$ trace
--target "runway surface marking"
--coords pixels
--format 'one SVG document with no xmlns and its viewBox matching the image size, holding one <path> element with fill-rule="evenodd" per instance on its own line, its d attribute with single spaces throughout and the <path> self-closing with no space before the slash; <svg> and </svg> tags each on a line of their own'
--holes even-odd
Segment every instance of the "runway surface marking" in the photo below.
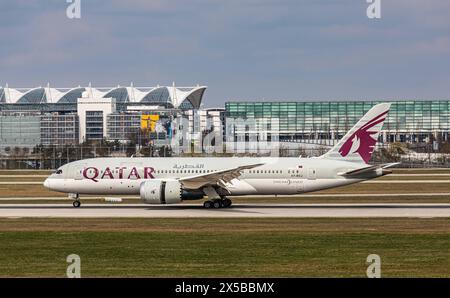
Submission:
<svg viewBox="0 0 450 298">
<path fill-rule="evenodd" d="M 50 174 L 46 175 L 0 175 L 0 178 L 46 178 L 50 176 Z"/>
<path fill-rule="evenodd" d="M 425 173 L 421 174 L 390 174 L 386 176 L 391 177 L 414 177 L 431 176 L 450 176 L 450 173 L 446 174 L 448 173 Z"/>
<path fill-rule="evenodd" d="M 42 218 L 115 218 L 119 217 L 138 218 L 171 218 L 206 217 L 210 218 L 219 217 L 223 218 L 230 217 L 280 217 L 299 218 L 303 217 L 330 218 L 357 217 L 361 218 L 370 217 L 413 217 L 417 218 L 450 217 L 450 204 L 235 204 L 232 208 L 222 209 L 204 209 L 201 204 L 177 205 L 165 205 L 123 204 L 119 205 L 109 204 L 95 204 L 85 205 L 80 208 L 74 208 L 69 204 L 65 205 L 57 204 L 25 204 L 19 205 L 13 204 L 0 205 L 0 217 L 7 218 L 37 217 Z"/>
<path fill-rule="evenodd" d="M 391 180 L 385 179 L 387 180 L 370 180 L 361 182 L 361 183 L 368 184 L 372 183 L 373 184 L 386 184 L 391 183 L 402 184 L 406 184 L 415 183 L 413 184 L 422 183 L 420 184 L 425 183 L 450 183 L 450 180 Z"/>
<path fill-rule="evenodd" d="M 0 182 L 0 185 L 43 185 L 43 183 L 42 181 L 38 182 L 28 181 L 11 181 L 7 182 Z"/>
<path fill-rule="evenodd" d="M 414 197 L 429 196 L 433 197 L 448 196 L 450 197 L 450 193 L 414 193 L 369 193 L 357 194 L 353 193 L 349 194 L 342 193 L 338 194 L 315 194 L 281 195 L 276 196 L 270 195 L 258 195 L 240 196 L 236 198 L 247 198 L 251 199 L 256 198 L 273 198 L 274 202 L 279 198 L 313 198 L 334 197 L 338 198 L 353 197 L 351 198 L 358 197 Z M 48 201 L 73 200 L 64 195 L 59 197 L 4 197 L 0 198 L 0 201 Z M 140 196 L 110 196 L 124 199 L 129 200 L 141 200 Z M 81 197 L 81 201 L 88 200 L 103 200 L 106 196 L 97 196 L 93 197 Z"/>
<path fill-rule="evenodd" d="M 276 196 L 270 195 L 258 195 L 240 196 L 235 198 L 247 198 L 251 199 L 258 198 L 273 198 L 274 202 L 279 198 L 311 198 L 336 197 L 336 198 L 357 197 L 419 197 L 423 196 L 432 197 L 450 196 L 450 193 L 419 193 L 369 193 L 357 194 L 353 193 L 349 194 L 342 193 L 338 194 L 315 194 L 281 195 Z M 59 197 L 4 197 L 0 198 L 0 201 L 48 201 L 73 200 L 64 195 Z M 110 196 L 124 199 L 129 200 L 141 200 L 140 196 Z M 88 200 L 103 200 L 106 196 L 97 196 L 93 197 L 81 197 L 81 201 Z"/>
</svg>

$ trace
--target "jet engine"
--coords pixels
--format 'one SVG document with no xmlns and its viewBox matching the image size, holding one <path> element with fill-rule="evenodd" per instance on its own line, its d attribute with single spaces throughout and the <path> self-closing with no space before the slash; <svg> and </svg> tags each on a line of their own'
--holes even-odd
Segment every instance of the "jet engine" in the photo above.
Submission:
<svg viewBox="0 0 450 298">
<path fill-rule="evenodd" d="M 166 180 L 154 179 L 143 182 L 140 186 L 140 196 L 144 203 L 149 204 L 171 204 L 178 203 L 182 201 L 182 192 L 183 192 L 181 184 L 178 180 Z"/>
</svg>

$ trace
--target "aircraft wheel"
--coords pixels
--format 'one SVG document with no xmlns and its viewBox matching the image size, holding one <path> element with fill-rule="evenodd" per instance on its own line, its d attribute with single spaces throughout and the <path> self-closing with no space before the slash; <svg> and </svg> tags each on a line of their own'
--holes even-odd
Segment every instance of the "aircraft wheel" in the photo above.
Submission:
<svg viewBox="0 0 450 298">
<path fill-rule="evenodd" d="M 213 203 L 212 202 L 208 200 L 209 201 L 205 201 L 203 204 L 204 208 L 208 209 L 212 207 L 213 205 Z"/>
<path fill-rule="evenodd" d="M 73 207 L 78 208 L 81 206 L 81 202 L 77 200 L 73 202 Z"/>
<path fill-rule="evenodd" d="M 231 207 L 232 203 L 232 201 L 230 199 L 226 198 L 222 200 L 222 204 L 224 208 L 228 208 Z"/>
<path fill-rule="evenodd" d="M 215 200 L 213 203 L 213 207 L 216 209 L 218 209 L 222 207 L 222 203 L 221 200 Z"/>
</svg>

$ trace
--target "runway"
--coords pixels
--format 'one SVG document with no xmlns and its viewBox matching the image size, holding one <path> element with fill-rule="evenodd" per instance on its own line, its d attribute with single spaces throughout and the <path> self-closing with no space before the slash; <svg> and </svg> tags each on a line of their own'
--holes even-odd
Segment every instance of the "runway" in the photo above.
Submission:
<svg viewBox="0 0 450 298">
<path fill-rule="evenodd" d="M 261 217 L 266 218 L 343 218 L 410 217 L 417 218 L 450 217 L 450 204 L 237 204 L 227 209 L 204 209 L 200 204 L 155 206 L 140 204 L 86 204 L 79 208 L 75 208 L 70 204 L 2 204 L 0 208 L 0 218 L 20 218 L 27 217 L 50 218 L 175 218 L 212 218 L 216 217 L 225 218 L 240 218 L 244 217 L 251 218 Z"/>
<path fill-rule="evenodd" d="M 279 195 L 275 196 L 271 195 L 249 195 L 244 197 L 250 199 L 257 198 L 273 198 L 274 204 L 277 198 L 369 198 L 376 197 L 374 198 L 383 197 L 419 197 L 423 196 L 432 197 L 450 197 L 450 192 L 425 192 L 421 193 L 418 192 L 414 193 L 343 193 L 337 194 L 333 193 L 327 194 L 299 194 L 294 196 L 290 195 Z M 57 197 L 0 197 L 0 202 L 5 201 L 18 201 L 16 202 L 25 201 L 64 201 L 70 202 L 71 200 L 66 196 L 59 196 Z M 82 197 L 82 201 L 97 200 L 105 200 L 105 196 L 85 196 L 87 197 Z M 142 203 L 142 199 L 138 196 L 133 196 L 120 196 L 121 199 L 131 200 L 135 200 Z"/>
</svg>

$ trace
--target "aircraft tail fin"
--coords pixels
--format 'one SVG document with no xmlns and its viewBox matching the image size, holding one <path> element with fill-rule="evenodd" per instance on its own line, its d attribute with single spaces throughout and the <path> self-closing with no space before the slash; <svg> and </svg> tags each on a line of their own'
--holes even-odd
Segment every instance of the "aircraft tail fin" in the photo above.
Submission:
<svg viewBox="0 0 450 298">
<path fill-rule="evenodd" d="M 391 104 L 389 103 L 382 103 L 374 106 L 361 118 L 353 128 L 349 130 L 345 136 L 328 152 L 321 156 L 321 158 L 337 159 L 355 162 L 362 162 L 368 164 L 373 152 L 384 122 L 387 117 Z"/>
</svg>

